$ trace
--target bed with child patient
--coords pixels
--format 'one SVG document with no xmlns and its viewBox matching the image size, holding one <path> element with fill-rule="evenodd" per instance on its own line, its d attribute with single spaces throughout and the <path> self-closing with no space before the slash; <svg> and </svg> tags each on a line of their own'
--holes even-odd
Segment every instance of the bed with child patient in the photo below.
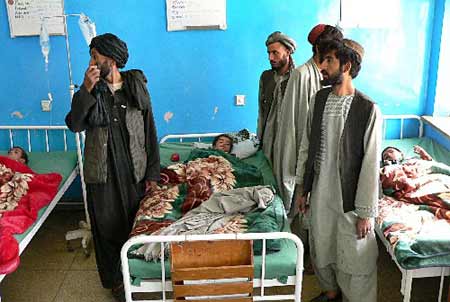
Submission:
<svg viewBox="0 0 450 302">
<path fill-rule="evenodd" d="M 20 256 L 75 178 L 78 173 L 78 165 L 75 139 L 73 135 L 69 136 L 65 126 L 0 126 L 0 139 L 3 146 L 9 146 L 9 150 L 0 151 L 0 282 L 6 276 L 16 270 L 20 263 Z"/>
<path fill-rule="evenodd" d="M 401 130 L 404 125 L 419 126 L 418 137 L 394 139 L 384 139 L 383 144 L 382 160 L 380 171 L 380 181 L 383 193 L 379 201 L 379 213 L 375 230 L 389 252 L 402 273 L 402 281 L 401 290 L 404 295 L 404 301 L 409 301 L 411 294 L 412 278 L 442 276 L 439 298 L 442 294 L 442 284 L 443 276 L 450 274 L 450 152 L 428 137 L 422 137 L 422 127 L 421 120 L 417 117 L 415 122 L 409 122 L 401 121 Z M 385 120 L 385 127 L 395 126 L 388 116 Z"/>
<path fill-rule="evenodd" d="M 268 163 L 254 137 L 248 138 L 252 135 L 245 130 L 232 139 L 229 135 L 215 135 L 214 143 L 189 142 L 189 138 L 183 137 L 183 142 L 164 142 L 160 144 L 161 164 L 161 180 L 156 191 L 149 192 L 141 201 L 129 240 L 122 250 L 122 261 L 127 298 L 131 297 L 132 292 L 152 291 L 163 292 L 170 289 L 169 245 L 158 242 L 145 242 L 146 238 L 169 238 L 173 236 L 189 236 L 249 234 L 261 234 L 261 238 L 270 233 L 290 232 L 282 199 L 276 194 L 275 181 Z M 297 263 L 303 253 L 302 247 L 299 239 L 289 233 L 285 233 L 287 237 L 295 237 L 296 242 L 280 237 L 253 241 L 255 286 L 266 282 L 266 286 L 301 285 L 301 276 L 295 277 L 302 266 L 301 260 Z M 168 283 L 165 289 L 161 285 L 166 279 Z M 161 257 L 167 259 L 161 264 Z M 301 288 L 297 288 L 299 296 Z M 294 300 L 294 294 L 289 297 Z"/>
</svg>

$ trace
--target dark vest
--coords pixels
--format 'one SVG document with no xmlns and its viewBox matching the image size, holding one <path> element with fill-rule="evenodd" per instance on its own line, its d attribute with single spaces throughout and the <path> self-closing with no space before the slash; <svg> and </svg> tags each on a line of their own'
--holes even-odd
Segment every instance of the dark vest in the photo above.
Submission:
<svg viewBox="0 0 450 302">
<path fill-rule="evenodd" d="M 263 135 L 267 119 L 274 99 L 274 92 L 276 84 L 274 75 L 275 75 L 273 70 L 265 70 L 261 76 L 262 87 L 263 89 L 262 94 L 259 105 L 262 115 L 263 125 L 262 129 L 261 140 L 263 139 L 264 135 Z M 282 96 L 284 97 L 285 92 L 289 78 L 289 77 L 281 83 L 281 88 Z"/>
<path fill-rule="evenodd" d="M 339 155 L 339 168 L 344 212 L 355 210 L 355 198 L 362 162 L 364 155 L 364 137 L 368 121 L 373 108 L 374 103 L 366 96 L 357 90 L 355 90 L 355 95 L 349 110 L 342 134 Z M 314 169 L 314 162 L 321 143 L 321 130 L 323 113 L 327 99 L 331 91 L 331 88 L 325 88 L 317 92 L 316 97 L 310 136 L 310 143 L 308 153 L 308 157 L 305 168 L 304 181 L 304 194 L 311 192 L 315 172 Z"/>
</svg>

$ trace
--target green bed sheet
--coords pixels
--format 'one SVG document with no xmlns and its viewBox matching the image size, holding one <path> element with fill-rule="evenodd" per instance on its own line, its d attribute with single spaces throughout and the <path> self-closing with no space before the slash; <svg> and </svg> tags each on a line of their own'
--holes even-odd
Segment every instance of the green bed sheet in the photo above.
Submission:
<svg viewBox="0 0 450 302">
<path fill-rule="evenodd" d="M 61 188 L 69 177 L 77 164 L 77 155 L 76 151 L 71 151 L 67 152 L 61 151 L 56 151 L 52 152 L 29 152 L 29 162 L 28 166 L 35 172 L 40 174 L 49 173 L 53 172 L 61 174 L 62 178 L 61 182 L 60 187 Z M 44 206 L 38 213 L 38 217 L 33 225 L 30 226 L 26 232 L 14 236 L 18 242 L 21 242 L 27 235 L 35 225 L 36 223 L 44 213 L 48 206 Z M 1 154 L 6 154 L 6 152 L 1 152 Z"/>
<path fill-rule="evenodd" d="M 266 272 L 265 279 L 277 279 L 281 282 L 286 282 L 288 276 L 295 275 L 295 270 L 297 255 L 297 250 L 295 244 L 291 240 L 283 239 L 280 242 L 281 248 L 278 252 L 267 254 L 266 259 Z M 138 285 L 142 279 L 161 279 L 161 264 L 158 262 L 147 262 L 141 259 L 129 259 L 130 275 L 132 276 L 134 285 Z M 179 153 L 181 162 L 187 159 L 193 147 L 191 143 L 163 143 L 160 146 L 161 166 L 166 166 L 171 164 L 170 158 L 173 153 Z M 254 165 L 262 172 L 265 184 L 269 184 L 275 186 L 275 181 L 269 164 L 262 152 L 258 151 L 256 154 L 244 160 L 244 162 Z M 261 270 L 262 256 L 254 256 L 254 266 L 255 278 L 260 278 L 261 274 Z M 165 271 L 168 278 L 170 277 L 170 260 L 165 261 Z M 290 232 L 289 226 L 285 226 L 283 231 Z M 279 220 L 284 220 L 281 216 Z"/>
<path fill-rule="evenodd" d="M 407 238 L 409 240 L 399 240 L 394 246 L 394 253 L 398 263 L 405 269 L 416 269 L 428 267 L 433 267 L 450 266 L 450 238 L 448 235 L 449 228 L 445 227 L 445 223 L 441 226 L 442 228 L 431 233 L 423 232 L 420 229 L 426 229 L 425 225 L 417 223 L 412 223 Z M 415 138 L 388 140 L 383 141 L 383 148 L 390 146 L 395 146 L 404 152 L 405 158 L 418 157 L 413 151 L 414 145 L 420 145 L 432 156 L 435 161 L 441 162 L 450 165 L 450 152 L 438 143 L 427 137 Z M 405 224 L 410 225 L 411 222 L 405 222 L 400 219 L 401 215 L 383 220 L 380 226 L 383 231 L 396 224 Z M 419 206 L 416 211 L 410 212 L 409 216 L 414 215 L 420 216 L 420 211 L 425 211 L 426 206 Z M 394 213 L 400 213 L 401 209 L 393 208 Z M 409 207 L 415 207 L 406 203 L 404 203 Z"/>
</svg>

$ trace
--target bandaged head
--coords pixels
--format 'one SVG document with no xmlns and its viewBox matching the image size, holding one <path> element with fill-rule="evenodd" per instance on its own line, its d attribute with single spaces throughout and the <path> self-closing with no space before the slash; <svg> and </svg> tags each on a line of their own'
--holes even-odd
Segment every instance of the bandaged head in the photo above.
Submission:
<svg viewBox="0 0 450 302">
<path fill-rule="evenodd" d="M 270 46 L 268 45 L 278 42 L 284 45 L 291 53 L 291 54 L 295 52 L 297 45 L 296 47 L 296 42 L 290 37 L 279 31 L 276 31 L 271 34 L 268 37 L 265 43 L 266 46 Z"/>
<path fill-rule="evenodd" d="M 129 56 L 127 47 L 126 43 L 113 34 L 109 33 L 106 33 L 95 37 L 91 40 L 90 49 L 94 48 L 102 55 L 110 58 L 114 60 L 118 68 L 123 68 L 126 64 Z"/>
</svg>

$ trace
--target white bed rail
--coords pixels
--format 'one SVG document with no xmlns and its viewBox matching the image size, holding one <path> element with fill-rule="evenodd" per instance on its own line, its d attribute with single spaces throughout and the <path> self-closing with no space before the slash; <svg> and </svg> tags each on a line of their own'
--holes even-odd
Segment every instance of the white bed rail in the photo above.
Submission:
<svg viewBox="0 0 450 302">
<path fill-rule="evenodd" d="M 69 129 L 65 126 L 0 126 L 0 130 L 9 131 L 9 147 L 11 148 L 15 145 L 14 140 L 15 142 L 15 137 L 19 131 L 26 131 L 27 135 L 27 148 L 23 148 L 29 152 L 33 152 L 33 148 L 31 136 L 31 132 L 40 130 L 44 132 L 45 136 L 45 151 L 50 153 L 51 147 L 49 141 L 49 131 L 63 131 L 64 152 L 68 150 L 67 137 L 67 132 Z"/>
<path fill-rule="evenodd" d="M 254 288 L 261 288 L 260 295 L 252 297 L 254 301 L 270 301 L 293 300 L 297 302 L 301 302 L 301 291 L 303 267 L 303 258 L 304 248 L 300 239 L 293 234 L 285 232 L 273 232 L 271 233 L 246 233 L 224 234 L 192 235 L 160 236 L 153 236 L 141 235 L 133 237 L 126 242 L 122 248 L 121 253 L 122 270 L 124 282 L 126 301 L 129 302 L 137 301 L 144 302 L 157 302 L 174 301 L 166 298 L 166 292 L 172 290 L 171 282 L 166 278 L 165 269 L 165 260 L 164 255 L 165 243 L 191 241 L 201 241 L 205 240 L 209 241 L 224 240 L 262 240 L 262 252 L 261 279 L 254 278 Z M 266 239 L 285 239 L 292 240 L 296 245 L 297 251 L 295 276 L 290 276 L 287 284 L 280 283 L 276 280 L 269 280 L 265 279 L 266 271 L 265 263 L 266 257 Z M 128 260 L 128 251 L 133 245 L 147 243 L 161 243 L 161 255 L 160 259 L 161 271 L 161 280 L 151 280 L 143 281 L 140 286 L 133 286 L 131 283 L 130 270 Z M 284 285 L 295 285 L 295 290 L 294 294 L 282 295 L 265 295 L 265 287 L 280 286 L 286 286 Z M 139 292 L 161 292 L 162 296 L 162 300 L 133 300 L 132 294 Z M 147 288 L 142 284 L 148 284 Z"/>
<path fill-rule="evenodd" d="M 383 118 L 383 138 L 386 138 L 386 133 L 389 121 L 400 121 L 400 129 L 399 138 L 402 139 L 404 138 L 404 130 L 405 120 L 414 120 L 418 122 L 418 137 L 422 137 L 423 135 L 423 122 L 420 116 L 414 115 L 384 115 Z"/>
<path fill-rule="evenodd" d="M 184 139 L 195 139 L 199 142 L 200 142 L 204 139 L 209 138 L 213 138 L 221 134 L 223 134 L 223 132 L 221 133 L 213 133 L 193 134 L 173 134 L 167 135 L 163 137 L 160 139 L 160 143 L 162 143 L 166 142 L 170 140 L 178 140 L 178 142 L 183 142 Z"/>
</svg>

